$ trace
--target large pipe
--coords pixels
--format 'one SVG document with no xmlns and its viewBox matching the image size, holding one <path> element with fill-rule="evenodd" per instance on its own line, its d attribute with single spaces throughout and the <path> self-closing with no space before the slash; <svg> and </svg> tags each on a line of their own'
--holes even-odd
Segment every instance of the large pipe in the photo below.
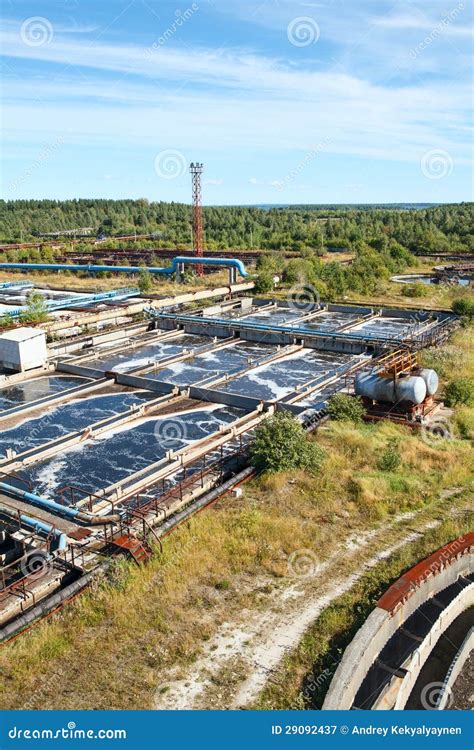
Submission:
<svg viewBox="0 0 474 750">
<path fill-rule="evenodd" d="M 5 262 L 0 264 L 0 269 L 31 271 L 37 270 L 42 271 L 82 271 L 94 273 L 100 272 L 123 273 L 140 273 L 144 267 L 136 266 L 110 266 L 104 265 L 82 264 L 73 265 L 69 264 L 39 263 L 11 263 Z M 153 274 L 159 274 L 170 275 L 176 272 L 180 264 L 200 264 L 210 266 L 221 267 L 236 268 L 242 277 L 248 276 L 244 263 L 238 259 L 203 257 L 196 257 L 178 256 L 174 258 L 170 267 L 146 267 L 146 270 Z"/>
<path fill-rule="evenodd" d="M 100 516 L 85 512 L 73 507 L 64 506 L 54 501 L 20 489 L 2 482 L 0 482 L 0 489 L 5 495 L 25 501 L 42 508 L 47 511 L 63 516 L 71 520 L 78 521 L 87 525 L 103 525 L 111 523 L 120 523 L 120 515 L 112 515 Z"/>
<path fill-rule="evenodd" d="M 114 561 L 110 558 L 102 563 L 97 567 L 82 576 L 78 579 L 59 591 L 41 601 L 35 606 L 25 612 L 20 616 L 11 621 L 0 630 L 0 643 L 7 640 L 42 616 L 47 614 L 78 593 L 92 582 L 93 578 L 103 571 L 107 571 Z"/>
<path fill-rule="evenodd" d="M 67 535 L 51 525 L 43 522 L 38 519 L 32 518 L 21 513 L 20 518 L 21 522 L 31 527 L 37 532 L 41 532 L 47 535 L 53 534 L 56 544 L 53 551 L 63 551 L 67 549 Z M 0 512 L 18 522 L 18 517 L 12 508 L 8 508 L 0 504 Z"/>
<path fill-rule="evenodd" d="M 26 289 L 31 288 L 34 286 L 32 282 L 22 281 L 14 281 L 10 282 L 0 282 L 0 289 L 19 289 L 17 288 Z"/>
<path fill-rule="evenodd" d="M 106 302 L 110 300 L 120 300 L 141 295 L 139 288 L 132 288 L 130 289 L 122 289 L 99 293 L 82 295 L 74 297 L 67 297 L 59 299 L 49 299 L 45 300 L 45 307 L 50 311 L 80 307 L 94 303 Z M 20 315 L 25 312 L 25 308 L 21 306 L 22 307 L 12 308 L 6 311 L 5 316 L 15 317 Z M 25 297 L 25 302 L 28 300 Z"/>
</svg>

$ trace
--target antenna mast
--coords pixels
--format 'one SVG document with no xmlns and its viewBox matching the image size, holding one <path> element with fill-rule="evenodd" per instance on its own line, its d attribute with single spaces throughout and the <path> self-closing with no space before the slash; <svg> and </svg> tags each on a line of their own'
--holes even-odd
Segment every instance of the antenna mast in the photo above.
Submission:
<svg viewBox="0 0 474 750">
<path fill-rule="evenodd" d="M 194 255 L 198 257 L 202 257 L 204 253 L 202 213 L 202 200 L 201 177 L 203 170 L 203 163 L 190 163 L 190 171 L 192 178 L 193 217 L 193 247 Z M 202 264 L 197 264 L 196 269 L 198 276 L 204 276 L 204 269 Z"/>
</svg>

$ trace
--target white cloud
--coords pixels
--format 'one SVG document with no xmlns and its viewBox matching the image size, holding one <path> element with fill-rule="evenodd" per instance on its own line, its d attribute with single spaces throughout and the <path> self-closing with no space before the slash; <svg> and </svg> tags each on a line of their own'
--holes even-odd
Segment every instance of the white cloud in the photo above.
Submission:
<svg viewBox="0 0 474 750">
<path fill-rule="evenodd" d="M 150 60 L 141 46 L 95 43 L 85 44 L 56 35 L 48 46 L 30 47 L 22 44 L 16 27 L 8 23 L 2 36 L 4 53 L 14 58 L 29 59 L 37 67 L 39 61 L 57 63 L 54 81 L 47 77 L 42 66 L 35 79 L 15 75 L 15 61 L 9 60 L 4 85 L 5 134 L 11 144 L 43 142 L 51 133 L 66 134 L 71 144 L 137 146 L 153 149 L 172 148 L 191 151 L 203 148 L 221 152 L 239 148 L 250 154 L 294 153 L 305 152 L 315 143 L 328 139 L 327 153 L 416 162 L 428 148 L 438 147 L 448 151 L 460 164 L 470 159 L 470 130 L 465 110 L 470 94 L 469 82 L 419 81 L 396 85 L 391 81 L 374 83 L 361 75 L 318 69 L 309 63 L 296 64 L 238 49 L 217 50 L 187 47 L 159 49 Z M 253 176 L 250 184 L 262 184 Z"/>
<path fill-rule="evenodd" d="M 458 22 L 461 20 L 462 8 L 458 7 L 465 4 L 461 3 L 437 17 L 433 18 L 424 16 L 410 15 L 394 15 L 377 17 L 372 22 L 377 26 L 394 30 L 415 30 L 429 33 L 441 25 L 443 34 L 457 36 L 472 37 L 474 33 L 473 28 L 469 25 L 463 25 Z"/>
</svg>

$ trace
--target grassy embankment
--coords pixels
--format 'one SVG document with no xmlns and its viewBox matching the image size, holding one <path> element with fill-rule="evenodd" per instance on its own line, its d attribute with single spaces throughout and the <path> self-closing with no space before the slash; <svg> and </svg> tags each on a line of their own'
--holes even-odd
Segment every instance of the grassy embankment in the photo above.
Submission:
<svg viewBox="0 0 474 750">
<path fill-rule="evenodd" d="M 320 709 L 334 673 L 347 646 L 375 606 L 378 599 L 391 583 L 397 580 L 402 573 L 450 541 L 472 530 L 472 513 L 467 512 L 452 520 L 446 520 L 434 529 L 430 529 L 419 539 L 408 543 L 371 569 L 347 592 L 331 603 L 313 623 L 292 653 L 287 656 L 260 695 L 252 708 L 277 710 L 290 709 Z"/>
<path fill-rule="evenodd" d="M 263 477 L 245 486 L 243 499 L 224 499 L 214 508 L 193 518 L 167 539 L 162 552 L 143 570 L 126 563 L 118 564 L 111 579 L 101 582 L 57 615 L 38 625 L 27 635 L 5 646 L 0 655 L 0 708 L 145 708 L 151 706 L 156 686 L 165 682 L 170 669 L 177 666 L 186 670 L 223 622 L 237 621 L 243 610 L 261 610 L 272 606 L 272 596 L 293 581 L 288 572 L 288 557 L 294 550 L 309 549 L 322 561 L 334 553 L 335 546 L 373 527 L 383 533 L 387 523 L 404 511 L 418 511 L 427 521 L 435 517 L 443 521 L 454 507 L 465 508 L 468 503 L 467 489 L 473 479 L 472 448 L 467 438 L 466 423 L 472 424 L 472 407 L 457 408 L 453 419 L 453 439 L 433 443 L 406 429 L 389 423 L 355 426 L 349 423 L 328 423 L 315 437 L 327 453 L 323 471 L 314 478 L 300 471 Z M 324 665 L 328 652 L 357 625 L 353 610 L 364 613 L 380 589 L 412 562 L 464 530 L 465 521 L 459 520 L 427 537 L 425 547 L 410 546 L 367 578 L 317 624 L 284 667 L 282 686 L 266 691 L 260 705 L 289 705 L 297 702 L 302 683 L 313 663 Z M 441 362 L 443 378 L 473 375 L 473 356 L 469 349 L 469 330 L 461 330 L 443 352 L 428 354 Z M 380 458 L 389 445 L 398 447 L 402 463 L 393 471 L 380 469 Z M 450 495 L 452 488 L 463 490 L 460 495 Z"/>
</svg>

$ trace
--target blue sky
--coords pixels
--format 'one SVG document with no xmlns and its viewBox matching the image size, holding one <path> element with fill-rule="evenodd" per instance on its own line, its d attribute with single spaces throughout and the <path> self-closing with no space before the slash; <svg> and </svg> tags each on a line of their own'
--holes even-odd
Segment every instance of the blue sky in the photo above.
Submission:
<svg viewBox="0 0 474 750">
<path fill-rule="evenodd" d="M 450 202 L 471 199 L 472 134 L 469 107 L 471 101 L 472 3 L 455 0 L 327 0 L 319 2 L 292 0 L 177 0 L 4 0 L 2 42 L 3 147 L 2 194 L 3 198 L 145 197 L 151 200 L 190 201 L 190 180 L 186 165 L 191 160 L 204 161 L 204 203 L 241 203 Z"/>
</svg>

